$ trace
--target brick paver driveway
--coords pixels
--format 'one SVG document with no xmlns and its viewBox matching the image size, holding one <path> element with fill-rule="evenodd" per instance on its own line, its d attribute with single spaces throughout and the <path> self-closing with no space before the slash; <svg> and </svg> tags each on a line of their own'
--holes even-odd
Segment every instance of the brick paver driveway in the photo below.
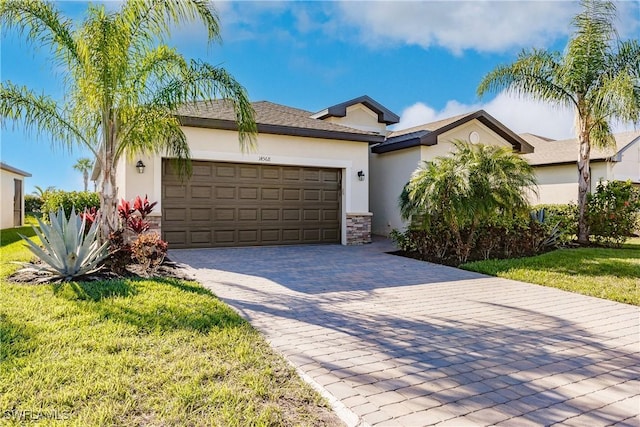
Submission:
<svg viewBox="0 0 640 427">
<path fill-rule="evenodd" d="M 173 259 L 193 266 L 197 279 L 243 315 L 268 338 L 274 347 L 299 368 L 303 375 L 334 397 L 333 405 L 348 424 L 417 426 L 422 425 L 574 425 L 578 426 L 639 425 L 640 401 L 639 308 L 520 282 L 499 279 L 386 254 L 391 248 L 385 240 L 369 245 L 351 248 L 337 245 L 170 251 Z"/>
</svg>

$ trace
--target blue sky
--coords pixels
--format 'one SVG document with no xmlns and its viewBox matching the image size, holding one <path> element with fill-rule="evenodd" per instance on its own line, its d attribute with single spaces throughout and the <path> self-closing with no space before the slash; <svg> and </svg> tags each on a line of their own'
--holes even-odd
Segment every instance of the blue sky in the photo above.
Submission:
<svg viewBox="0 0 640 427">
<path fill-rule="evenodd" d="M 188 57 L 201 59 L 225 68 L 246 87 L 252 100 L 266 100 L 316 112 L 334 104 L 366 94 L 401 116 L 400 127 L 407 127 L 483 108 L 517 132 L 531 132 L 559 139 L 572 137 L 572 113 L 523 99 L 497 93 L 478 100 L 475 89 L 483 76 L 498 64 L 511 62 L 523 48 L 537 47 L 562 51 L 569 35 L 571 18 L 579 9 L 578 3 L 571 1 L 415 1 L 403 2 L 381 1 L 315 1 L 309 2 L 241 1 L 215 3 L 221 19 L 223 44 L 206 46 L 203 29 L 197 26 L 177 27 L 168 43 L 176 47 Z M 72 190 L 82 190 L 82 176 L 72 168 L 77 159 L 89 153 L 77 147 L 69 148 L 52 145 L 48 139 L 37 140 L 22 127 L 2 129 L 0 155 L 1 161 L 32 173 L 26 184 L 26 192 L 32 192 L 35 185 Z M 16 34 L 3 31 L 1 41 L 1 78 L 62 98 L 62 83 L 46 50 L 29 44 Z M 619 19 L 618 30 L 622 38 L 640 38 L 640 3 L 636 1 L 618 2 Z M 85 2 L 58 2 L 59 9 L 72 18 L 81 18 L 86 6 Z M 110 2 L 106 7 L 117 8 L 118 2 Z M 618 124 L 617 129 L 629 128 L 624 124 Z"/>
</svg>

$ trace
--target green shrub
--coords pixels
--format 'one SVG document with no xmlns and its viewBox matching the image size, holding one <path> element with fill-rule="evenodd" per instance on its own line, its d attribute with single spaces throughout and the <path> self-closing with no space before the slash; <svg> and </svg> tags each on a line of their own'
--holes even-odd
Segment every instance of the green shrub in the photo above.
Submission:
<svg viewBox="0 0 640 427">
<path fill-rule="evenodd" d="M 43 202 L 42 198 L 29 194 L 24 196 L 24 200 L 25 212 L 30 213 L 40 213 Z"/>
<path fill-rule="evenodd" d="M 542 225 L 549 231 L 557 225 L 558 234 L 557 238 L 559 245 L 565 245 L 575 240 L 577 235 L 578 223 L 578 205 L 571 203 L 569 204 L 542 204 L 534 206 L 533 209 L 537 211 L 544 210 L 544 214 L 545 218 Z"/>
<path fill-rule="evenodd" d="M 74 207 L 76 212 L 84 212 L 85 209 L 98 208 L 100 207 L 100 201 L 98 193 L 93 192 L 75 191 L 69 192 L 61 190 L 53 190 L 45 193 L 41 211 L 45 214 L 52 212 L 57 212 L 61 207 L 64 211 L 66 216 L 69 216 Z"/>
<path fill-rule="evenodd" d="M 620 246 L 638 227 L 638 222 L 640 218 L 640 189 L 634 187 L 630 181 L 611 181 L 606 183 L 601 181 L 597 185 L 596 192 L 588 195 L 587 205 L 588 209 L 587 220 L 592 239 L 597 243 Z"/>
<path fill-rule="evenodd" d="M 475 237 L 468 239 L 472 231 L 466 227 L 460 230 L 460 234 L 465 241 L 471 241 L 468 260 L 478 260 L 510 258 L 535 255 L 553 248 L 557 239 L 553 229 L 548 230 L 543 224 L 532 218 L 517 217 L 513 218 L 501 215 L 496 216 L 479 224 L 475 230 Z M 419 229 L 413 226 L 404 232 L 393 230 L 390 236 L 400 250 L 415 258 L 451 265 L 460 265 L 460 248 L 456 247 L 457 240 L 445 222 L 436 218 L 431 218 L 429 225 Z"/>
</svg>

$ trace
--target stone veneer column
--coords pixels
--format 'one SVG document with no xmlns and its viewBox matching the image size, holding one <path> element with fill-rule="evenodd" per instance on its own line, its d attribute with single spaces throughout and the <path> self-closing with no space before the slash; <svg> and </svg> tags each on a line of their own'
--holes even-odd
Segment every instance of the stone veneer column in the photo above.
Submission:
<svg viewBox="0 0 640 427">
<path fill-rule="evenodd" d="M 358 245 L 371 243 L 371 229 L 372 213 L 347 213 L 346 224 L 346 229 L 347 245 Z"/>
</svg>

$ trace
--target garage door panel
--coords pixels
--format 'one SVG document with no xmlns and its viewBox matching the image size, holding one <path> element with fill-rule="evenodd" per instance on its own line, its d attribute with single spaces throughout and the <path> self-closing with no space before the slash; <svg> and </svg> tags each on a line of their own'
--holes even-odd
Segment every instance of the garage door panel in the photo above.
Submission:
<svg viewBox="0 0 640 427">
<path fill-rule="evenodd" d="M 267 244 L 275 244 L 281 240 L 280 235 L 280 230 L 278 229 L 263 229 L 260 234 L 261 240 L 262 243 Z"/>
<path fill-rule="evenodd" d="M 221 199 L 232 200 L 236 198 L 236 188 L 234 187 L 216 186 L 215 189 L 215 194 L 217 199 Z"/>
<path fill-rule="evenodd" d="M 236 167 L 231 165 L 220 165 L 216 166 L 216 171 L 215 176 L 218 178 L 224 178 L 235 177 L 236 175 Z"/>
<path fill-rule="evenodd" d="M 340 170 L 302 167 L 194 161 L 194 175 L 185 183 L 181 182 L 168 163 L 163 160 L 162 202 L 163 210 L 162 236 L 175 248 L 197 247 L 234 246 L 340 242 Z"/>
<path fill-rule="evenodd" d="M 192 176 L 195 177 L 211 177 L 212 175 L 212 170 L 211 172 L 212 165 L 211 165 L 204 163 L 195 163 L 197 164 L 192 164 Z"/>
<path fill-rule="evenodd" d="M 240 243 L 253 244 L 258 241 L 258 229 L 250 229 L 246 230 L 239 230 L 238 235 L 239 235 L 239 239 L 238 239 Z"/>
<path fill-rule="evenodd" d="M 254 179 L 258 178 L 259 174 L 258 167 L 254 165 L 243 165 L 239 166 L 239 168 L 240 173 L 239 174 L 240 178 L 247 179 Z"/>
<path fill-rule="evenodd" d="M 212 190 L 210 186 L 201 186 L 197 185 L 199 186 L 191 186 L 190 191 L 191 198 L 196 199 L 211 199 L 212 191 Z"/>
<path fill-rule="evenodd" d="M 258 188 L 256 187 L 242 187 L 240 188 L 239 189 L 239 198 L 243 200 L 247 200 L 256 201 L 258 198 Z"/>
<path fill-rule="evenodd" d="M 239 221 L 257 221 L 258 217 L 258 209 L 256 208 L 246 208 L 242 209 L 243 208 L 239 209 Z"/>
<path fill-rule="evenodd" d="M 322 193 L 322 197 L 323 201 L 332 202 L 337 202 L 339 198 L 339 192 L 336 190 L 324 190 Z"/>
<path fill-rule="evenodd" d="M 215 220 L 218 221 L 235 221 L 236 219 L 236 209 L 232 208 L 215 208 Z"/>
<path fill-rule="evenodd" d="M 303 190 L 303 199 L 305 202 L 312 201 L 320 201 L 321 199 L 321 191 L 316 189 L 306 189 L 308 190 Z"/>
<path fill-rule="evenodd" d="M 216 245 L 216 244 L 233 243 L 236 241 L 235 230 L 214 230 L 213 232 L 214 240 L 213 244 Z"/>
<path fill-rule="evenodd" d="M 185 208 L 174 208 L 170 209 L 166 209 L 164 215 L 164 221 L 185 221 L 187 218 L 187 209 Z"/>
<path fill-rule="evenodd" d="M 211 221 L 212 214 L 211 213 L 211 209 L 209 208 L 190 208 L 189 211 L 190 215 L 189 216 L 192 221 Z"/>
<path fill-rule="evenodd" d="M 185 198 L 186 192 L 186 186 L 167 185 L 165 188 L 164 194 L 164 198 L 169 199 L 179 199 L 181 200 Z"/>
<path fill-rule="evenodd" d="M 300 213 L 300 209 L 283 209 L 283 213 L 282 213 L 284 222 L 285 221 L 299 221 L 301 216 Z"/>
</svg>

